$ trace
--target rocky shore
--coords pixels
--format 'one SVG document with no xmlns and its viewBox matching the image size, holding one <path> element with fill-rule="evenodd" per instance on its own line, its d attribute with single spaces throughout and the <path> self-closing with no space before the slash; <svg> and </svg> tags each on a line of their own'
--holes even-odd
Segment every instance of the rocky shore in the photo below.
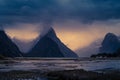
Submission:
<svg viewBox="0 0 120 80">
<path fill-rule="evenodd" d="M 114 71 L 107 73 L 100 73 L 88 71 L 82 70 L 66 70 L 62 71 L 57 71 L 49 72 L 47 75 L 49 79 L 50 77 L 50 80 L 120 80 L 120 76 L 119 78 L 120 75 L 120 72 L 118 71 Z"/>
<path fill-rule="evenodd" d="M 0 72 L 0 80 L 39 80 L 38 78 L 43 78 L 42 74 L 39 71 L 37 72 L 36 71 L 9 71 L 9 72 Z M 40 79 L 40 80 L 42 80 Z M 43 79 L 43 80 L 45 80 Z"/>
<path fill-rule="evenodd" d="M 0 72 L 0 80 L 120 80 L 120 72 L 118 71 L 112 71 L 108 73 L 99 73 L 90 71 L 80 70 L 65 70 L 61 71 L 53 71 L 41 73 L 40 71 L 16 71 L 4 72 Z"/>
</svg>

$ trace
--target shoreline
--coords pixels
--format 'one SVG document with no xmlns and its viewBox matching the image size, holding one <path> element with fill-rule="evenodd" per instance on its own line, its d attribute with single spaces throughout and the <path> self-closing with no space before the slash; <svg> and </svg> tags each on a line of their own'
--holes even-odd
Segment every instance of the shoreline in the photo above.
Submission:
<svg viewBox="0 0 120 80">
<path fill-rule="evenodd" d="M 0 59 L 0 61 L 5 60 L 74 60 L 78 61 L 76 60 L 81 61 L 85 61 L 98 60 L 120 60 L 120 57 L 113 57 L 107 58 L 109 57 L 101 58 L 96 58 L 86 57 L 72 58 L 51 58 L 37 57 L 17 57 L 13 58 L 8 58 Z"/>
</svg>

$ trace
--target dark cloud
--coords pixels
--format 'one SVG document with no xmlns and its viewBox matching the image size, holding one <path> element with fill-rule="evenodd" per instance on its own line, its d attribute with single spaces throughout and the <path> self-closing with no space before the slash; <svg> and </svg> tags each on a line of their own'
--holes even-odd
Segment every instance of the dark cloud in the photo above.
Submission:
<svg viewBox="0 0 120 80">
<path fill-rule="evenodd" d="M 101 20 L 100 21 L 112 19 L 119 19 L 120 17 L 120 1 L 118 0 L 0 0 L 0 24 L 1 24 L 5 25 L 3 24 L 19 23 L 19 22 L 24 23 L 34 23 L 50 21 L 50 22 L 66 20 L 71 19 L 80 21 L 85 22 L 92 22 L 97 20 L 97 21 Z"/>
</svg>

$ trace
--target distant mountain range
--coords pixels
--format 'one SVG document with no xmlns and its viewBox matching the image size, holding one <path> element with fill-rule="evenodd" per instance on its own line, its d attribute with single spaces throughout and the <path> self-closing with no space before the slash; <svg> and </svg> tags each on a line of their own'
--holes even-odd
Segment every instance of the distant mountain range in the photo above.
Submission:
<svg viewBox="0 0 120 80">
<path fill-rule="evenodd" d="M 46 34 L 42 35 L 42 38 L 41 36 L 37 39 L 39 40 L 35 42 L 34 40 L 31 44 L 33 43 L 34 44 L 30 46 L 33 46 L 31 50 L 27 53 L 25 54 L 21 52 L 18 48 L 5 33 L 4 31 L 0 31 L 0 55 L 7 57 L 23 57 L 21 56 L 26 57 L 72 57 L 70 58 L 74 57 L 78 57 L 76 53 L 75 53 L 63 44 L 58 37 L 57 37 L 55 32 L 53 28 L 50 28 Z M 21 44 L 22 42 L 16 39 L 13 39 L 13 41 L 17 44 Z M 25 47 L 27 46 L 21 45 L 18 46 L 21 47 Z"/>
<path fill-rule="evenodd" d="M 12 41 L 6 34 L 3 30 L 0 30 L 0 56 L 3 55 L 1 56 L 10 57 L 78 57 L 78 55 L 71 50 L 65 45 L 63 44 L 57 36 L 53 28 L 50 28 L 44 35 L 40 36 L 36 39 L 36 42 L 35 40 L 31 41 L 31 43 L 30 44 L 26 43 L 27 44 L 31 46 L 32 46 L 30 50 L 30 51 L 25 54 L 19 50 L 19 49 L 16 45 L 16 44 L 20 46 L 18 47 L 24 47 L 21 49 L 23 49 L 27 46 L 23 45 L 22 46 L 22 42 L 14 38 L 13 40 L 15 43 L 12 42 Z M 103 40 L 99 40 L 94 42 L 88 46 L 82 49 L 77 51 L 77 52 L 81 54 L 79 56 L 81 57 L 81 55 L 84 56 L 89 56 L 93 54 L 98 54 L 98 53 L 102 54 L 105 53 L 109 54 L 114 53 L 112 54 L 117 53 L 119 53 L 120 51 L 120 37 L 119 37 L 112 33 L 107 33 L 104 38 Z"/>
</svg>

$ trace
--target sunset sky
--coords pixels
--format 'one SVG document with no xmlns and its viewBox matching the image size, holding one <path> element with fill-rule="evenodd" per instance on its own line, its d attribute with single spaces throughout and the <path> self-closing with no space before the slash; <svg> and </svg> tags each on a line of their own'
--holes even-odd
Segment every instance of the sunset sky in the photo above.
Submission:
<svg viewBox="0 0 120 80">
<path fill-rule="evenodd" d="M 1 29 L 4 29 L 8 35 L 12 38 L 17 38 L 23 41 L 28 41 L 37 37 L 44 31 L 48 29 L 49 27 L 53 27 L 55 30 L 57 34 L 57 35 L 63 43 L 64 43 L 70 48 L 75 51 L 76 50 L 80 48 L 82 48 L 99 39 L 104 37 L 106 33 L 110 32 L 114 33 L 119 36 L 120 34 L 120 0 L 0 0 L 0 23 Z"/>
</svg>

